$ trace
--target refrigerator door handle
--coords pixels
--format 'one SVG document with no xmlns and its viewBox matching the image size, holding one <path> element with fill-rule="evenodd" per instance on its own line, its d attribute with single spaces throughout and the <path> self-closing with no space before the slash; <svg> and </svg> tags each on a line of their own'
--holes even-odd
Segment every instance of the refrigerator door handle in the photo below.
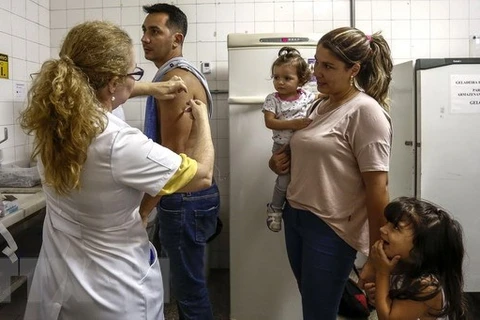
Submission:
<svg viewBox="0 0 480 320">
<path fill-rule="evenodd" d="M 262 104 L 263 104 L 265 100 L 265 96 L 243 96 L 241 97 L 229 97 L 228 102 L 230 104 L 243 105 Z"/>
</svg>

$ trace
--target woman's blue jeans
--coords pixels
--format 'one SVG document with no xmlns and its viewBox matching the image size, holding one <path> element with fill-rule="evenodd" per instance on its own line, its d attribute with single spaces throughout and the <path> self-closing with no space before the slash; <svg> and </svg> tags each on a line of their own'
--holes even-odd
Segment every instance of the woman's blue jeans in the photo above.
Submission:
<svg viewBox="0 0 480 320">
<path fill-rule="evenodd" d="M 218 186 L 214 184 L 203 191 L 188 193 L 177 193 L 162 197 L 157 207 L 159 223 L 159 236 L 162 250 L 165 249 L 170 260 L 172 293 L 177 301 L 179 312 L 179 320 L 213 320 L 213 315 L 206 283 L 204 264 L 206 241 L 215 233 L 220 202 Z"/>
<path fill-rule="evenodd" d="M 302 300 L 303 320 L 336 320 L 340 299 L 346 282 L 352 269 L 356 256 L 356 251 L 337 235 L 322 219 L 310 212 L 293 208 L 287 202 L 283 214 L 286 244 L 289 261 L 300 291 Z"/>
</svg>

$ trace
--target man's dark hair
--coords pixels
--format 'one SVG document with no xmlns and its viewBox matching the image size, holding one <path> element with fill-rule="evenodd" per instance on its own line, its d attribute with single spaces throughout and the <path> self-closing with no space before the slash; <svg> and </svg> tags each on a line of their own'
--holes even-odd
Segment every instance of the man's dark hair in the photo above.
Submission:
<svg viewBox="0 0 480 320">
<path fill-rule="evenodd" d="M 158 3 L 156 4 L 143 6 L 144 12 L 148 14 L 157 13 L 162 13 L 167 14 L 169 18 L 166 24 L 169 29 L 176 29 L 176 31 L 181 33 L 185 38 L 186 36 L 188 27 L 188 23 L 187 18 L 184 12 L 177 7 L 173 5 L 165 3 Z"/>
</svg>

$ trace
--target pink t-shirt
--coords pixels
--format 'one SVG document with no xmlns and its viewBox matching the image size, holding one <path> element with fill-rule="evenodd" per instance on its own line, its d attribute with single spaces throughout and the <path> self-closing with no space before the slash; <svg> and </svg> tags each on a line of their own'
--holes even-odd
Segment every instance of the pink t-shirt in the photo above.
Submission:
<svg viewBox="0 0 480 320">
<path fill-rule="evenodd" d="M 322 219 L 343 239 L 355 249 L 367 255 L 369 248 L 369 236 L 366 203 L 366 194 L 361 173 L 372 171 L 388 171 L 392 134 L 390 117 L 374 99 L 360 91 L 354 98 L 334 110 L 321 114 L 323 102 L 310 115 L 313 121 L 307 128 L 295 132 L 290 143 L 292 152 L 291 167 L 291 181 L 287 190 L 287 199 L 292 207 L 312 212 Z"/>
</svg>

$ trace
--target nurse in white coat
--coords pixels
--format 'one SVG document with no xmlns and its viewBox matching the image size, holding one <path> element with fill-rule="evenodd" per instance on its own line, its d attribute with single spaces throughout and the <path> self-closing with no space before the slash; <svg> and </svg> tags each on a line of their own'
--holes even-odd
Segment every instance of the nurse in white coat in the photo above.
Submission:
<svg viewBox="0 0 480 320">
<path fill-rule="evenodd" d="M 126 119 L 123 107 L 124 106 L 120 105 L 118 107 L 112 110 L 112 114 L 116 116 L 118 118 L 124 121 L 126 121 Z"/>
<path fill-rule="evenodd" d="M 35 136 L 34 153 L 37 157 L 46 199 L 46 214 L 43 232 L 43 243 L 30 291 L 24 319 L 72 319 L 128 320 L 151 319 L 163 319 L 163 288 L 159 264 L 154 247 L 150 244 L 137 208 L 144 192 L 153 195 L 170 193 L 180 189 L 188 192 L 204 187 L 204 181 L 210 181 L 213 170 L 213 149 L 205 104 L 192 100 L 185 115 L 195 119 L 193 128 L 202 139 L 195 148 L 194 160 L 183 155 L 179 155 L 149 140 L 137 129 L 133 128 L 110 113 L 115 108 L 133 94 L 135 83 L 143 74 L 143 70 L 136 68 L 131 39 L 125 32 L 113 24 L 102 22 L 86 22 L 73 28 L 66 37 L 60 52 L 60 59 L 45 62 L 33 83 L 29 95 L 29 104 L 21 116 L 22 128 Z M 156 87 L 156 92 L 173 93 L 186 89 L 181 78 Z"/>
</svg>

